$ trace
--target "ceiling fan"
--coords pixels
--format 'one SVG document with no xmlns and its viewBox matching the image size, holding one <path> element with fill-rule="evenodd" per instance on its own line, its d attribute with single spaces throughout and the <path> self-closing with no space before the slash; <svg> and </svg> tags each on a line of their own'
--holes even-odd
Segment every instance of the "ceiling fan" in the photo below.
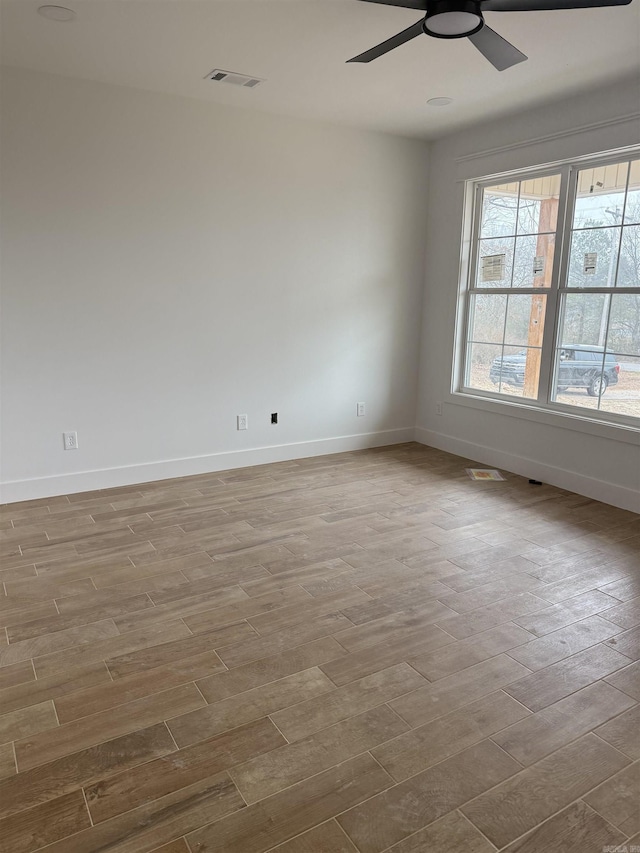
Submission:
<svg viewBox="0 0 640 853">
<path fill-rule="evenodd" d="M 628 5 L 632 0 L 364 0 L 385 5 L 404 7 L 426 12 L 425 18 L 371 49 L 349 60 L 349 62 L 368 63 L 422 34 L 444 39 L 468 38 L 474 45 L 497 70 L 502 71 L 528 59 L 525 55 L 486 24 L 483 17 L 484 11 L 499 12 L 543 11 Z"/>
</svg>

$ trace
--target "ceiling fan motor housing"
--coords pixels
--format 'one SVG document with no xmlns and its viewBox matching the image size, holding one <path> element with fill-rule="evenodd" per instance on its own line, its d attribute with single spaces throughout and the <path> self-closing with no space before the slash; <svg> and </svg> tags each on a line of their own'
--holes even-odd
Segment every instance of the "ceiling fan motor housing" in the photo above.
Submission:
<svg viewBox="0 0 640 853">
<path fill-rule="evenodd" d="M 423 24 L 424 33 L 437 38 L 451 39 L 467 37 L 479 31 L 485 25 L 481 10 L 480 0 L 432 0 L 428 4 L 427 14 Z"/>
</svg>

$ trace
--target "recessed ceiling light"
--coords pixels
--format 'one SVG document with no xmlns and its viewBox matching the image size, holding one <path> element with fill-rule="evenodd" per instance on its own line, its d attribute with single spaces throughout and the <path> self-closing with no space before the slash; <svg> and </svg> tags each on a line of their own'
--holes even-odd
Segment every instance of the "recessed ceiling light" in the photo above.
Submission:
<svg viewBox="0 0 640 853">
<path fill-rule="evenodd" d="M 65 7 L 54 5 L 43 5 L 37 9 L 38 14 L 50 20 L 58 22 L 71 22 L 76 16 L 76 12 L 73 10 Z"/>
<path fill-rule="evenodd" d="M 453 99 L 449 97 L 436 97 L 428 100 L 427 103 L 429 106 L 436 107 L 444 107 L 450 105 L 453 101 Z"/>
</svg>

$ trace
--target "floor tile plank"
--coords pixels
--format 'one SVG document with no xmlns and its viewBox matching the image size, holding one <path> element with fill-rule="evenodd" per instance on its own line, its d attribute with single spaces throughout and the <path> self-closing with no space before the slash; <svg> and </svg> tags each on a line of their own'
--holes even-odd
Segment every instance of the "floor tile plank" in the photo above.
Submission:
<svg viewBox="0 0 640 853">
<path fill-rule="evenodd" d="M 284 745 L 273 751 L 233 768 L 230 773 L 247 803 L 256 802 L 289 786 L 369 750 L 381 743 L 407 731 L 408 726 L 384 704 L 371 710 L 343 721 L 296 742 Z"/>
<path fill-rule="evenodd" d="M 116 656 L 107 658 L 106 663 L 113 680 L 140 675 L 159 667 L 169 665 L 171 662 L 186 658 L 190 658 L 207 652 L 212 653 L 214 649 L 224 645 L 229 642 L 241 641 L 248 637 L 256 636 L 255 631 L 244 621 L 200 634 L 187 636 L 168 642 L 158 643 Z M 219 668 L 224 669 L 221 662 Z"/>
<path fill-rule="evenodd" d="M 107 668 L 102 660 L 88 665 L 59 672 L 54 675 L 23 683 L 0 691 L 0 715 L 16 710 L 51 700 L 56 700 L 68 693 L 72 694 L 95 685 L 110 684 L 111 680 Z"/>
<path fill-rule="evenodd" d="M 355 680 L 375 673 L 394 665 L 404 662 L 415 655 L 426 654 L 429 650 L 438 649 L 453 642 L 453 638 L 434 625 L 425 625 L 421 630 L 407 633 L 399 638 L 380 644 L 370 645 L 360 651 L 347 654 L 341 645 L 342 656 L 322 665 L 321 668 L 336 685 L 343 686 Z"/>
<path fill-rule="evenodd" d="M 499 848 L 507 845 L 593 788 L 614 773 L 626 766 L 628 759 L 593 735 L 589 734 L 545 758 L 462 807 L 463 814 L 472 821 L 488 839 Z"/>
<path fill-rule="evenodd" d="M 350 621 L 339 612 L 332 612 L 298 624 L 294 625 L 274 633 L 266 637 L 234 644 L 220 649 L 220 656 L 224 663 L 230 668 L 242 665 L 269 655 L 278 653 L 318 638 L 333 634 L 345 627 L 351 627 Z"/>
<path fill-rule="evenodd" d="M 0 668 L 0 691 L 35 680 L 35 672 L 30 660 L 26 660 L 15 664 Z"/>
<path fill-rule="evenodd" d="M 182 839 L 178 839 L 150 852 L 152 853 L 191 853 L 187 846 L 186 841 L 183 837 Z"/>
<path fill-rule="evenodd" d="M 623 669 L 621 669 L 604 679 L 605 681 L 640 702 L 640 661 L 636 661 Z"/>
<path fill-rule="evenodd" d="M 92 645 L 96 642 L 117 636 L 118 631 L 112 620 L 107 619 L 93 624 L 70 628 L 55 633 L 15 642 L 0 649 L 0 668 L 10 664 L 31 659 L 43 655 L 47 655 L 82 645 Z"/>
<path fill-rule="evenodd" d="M 0 820 L 0 853 L 28 853 L 79 832 L 91 824 L 81 790 L 77 791 L 32 809 L 18 813 L 10 817 Z"/>
<path fill-rule="evenodd" d="M 331 820 L 312 829 L 273 849 L 273 853 L 321 853 L 359 853 L 337 823 Z"/>
<path fill-rule="evenodd" d="M 623 568 L 607 567 L 603 565 L 608 562 L 607 554 L 603 552 L 602 556 L 603 562 L 601 566 L 579 574 L 557 583 L 549 584 L 540 593 L 541 597 L 553 603 L 558 603 L 584 592 L 597 588 L 601 589 L 603 585 L 617 581 L 631 573 Z"/>
<path fill-rule="evenodd" d="M 134 613 L 139 614 L 144 609 L 153 609 L 154 605 L 148 595 L 143 594 L 72 614 L 64 614 L 36 619 L 9 626 L 7 632 L 10 644 L 24 640 L 56 634 L 70 628 L 80 627 L 103 621 L 127 613 Z"/>
<path fill-rule="evenodd" d="M 59 720 L 62 724 L 111 709 L 134 700 L 159 693 L 220 671 L 224 668 L 215 652 L 206 652 L 192 657 L 180 658 L 171 663 L 116 679 L 101 679 L 98 683 L 55 697 L 55 705 Z"/>
<path fill-rule="evenodd" d="M 299 602 L 261 614 L 247 617 L 249 624 L 262 636 L 266 636 L 306 621 L 315 617 L 342 610 L 354 604 L 366 603 L 371 600 L 369 596 L 357 587 L 349 587 L 315 598 L 308 596 L 307 601 Z"/>
<path fill-rule="evenodd" d="M 638 735 L 640 728 L 640 705 L 636 705 L 627 711 L 605 724 L 595 729 L 595 734 L 624 754 L 635 760 L 640 758 L 640 739 Z"/>
<path fill-rule="evenodd" d="M 98 823 L 234 767 L 240 763 L 276 749 L 287 742 L 268 718 L 263 718 L 186 748 L 166 754 L 162 757 L 87 786 L 85 792 L 88 805 L 94 823 Z"/>
<path fill-rule="evenodd" d="M 372 754 L 394 779 L 399 782 L 481 741 L 529 715 L 528 710 L 505 693 L 498 691 L 475 701 L 459 709 L 399 736 L 385 744 L 371 750 Z"/>
<path fill-rule="evenodd" d="M 335 689 L 331 681 L 317 668 L 311 668 L 209 705 L 198 710 L 175 718 L 169 722 L 169 727 L 179 747 L 187 746 L 269 714 L 275 717 L 274 712 L 305 700 L 316 703 L 321 695 Z"/>
<path fill-rule="evenodd" d="M 467 819 L 459 811 L 454 811 L 438 820 L 390 848 L 388 853 L 427 853 L 427 851 L 447 851 L 447 853 L 494 853 L 495 849 Z"/>
<path fill-rule="evenodd" d="M 17 770 L 15 760 L 13 744 L 11 742 L 1 745 L 0 746 L 0 780 L 10 777 L 16 774 Z"/>
<path fill-rule="evenodd" d="M 392 784 L 391 779 L 371 756 L 364 754 L 246 808 L 241 812 L 195 832 L 187 836 L 189 846 L 200 853 L 262 853 L 333 817 L 345 809 L 370 798 Z"/>
<path fill-rule="evenodd" d="M 604 782 L 593 791 L 584 797 L 585 802 L 589 805 L 612 825 L 625 835 L 630 836 L 640 831 L 640 762 L 637 762 Z"/>
<path fill-rule="evenodd" d="M 89 828 L 47 847 L 47 853 L 135 853 L 148 853 L 169 842 L 174 841 L 208 823 L 218 821 L 234 812 L 244 809 L 244 802 L 226 773 L 222 773 L 177 791 Z"/>
<path fill-rule="evenodd" d="M 569 599 L 564 603 L 551 606 L 536 613 L 514 619 L 514 622 L 539 637 L 570 625 L 585 618 L 600 613 L 602 617 L 607 618 L 604 613 L 615 604 L 615 600 L 598 590 L 591 590 L 587 592 Z"/>
<path fill-rule="evenodd" d="M 515 649 L 509 651 L 509 655 L 532 670 L 540 670 L 560 660 L 605 640 L 620 632 L 620 628 L 595 615 L 534 640 Z"/>
<path fill-rule="evenodd" d="M 579 800 L 524 837 L 505 848 L 505 853 L 539 853 L 543 851 L 550 853 L 582 853 L 592 850 L 597 853 L 609 848 L 616 848 L 623 845 L 625 837 L 621 832 L 617 831 L 600 816 Z"/>
<path fill-rule="evenodd" d="M 198 680 L 197 685 L 208 703 L 212 704 L 221 700 L 253 689 L 338 658 L 346 654 L 343 648 L 331 637 L 324 637 L 301 645 L 280 654 L 272 655 L 216 675 Z"/>
<path fill-rule="evenodd" d="M 510 597 L 515 593 L 533 590 L 541 585 L 539 580 L 525 573 L 504 574 L 499 580 L 493 581 L 465 592 L 458 592 L 437 597 L 443 604 L 460 614 L 466 613 Z"/>
<path fill-rule="evenodd" d="M 508 685 L 503 689 L 533 711 L 538 711 L 589 685 L 604 677 L 623 669 L 628 659 L 605 644 L 598 644 L 561 660 Z"/>
<path fill-rule="evenodd" d="M 498 655 L 493 658 L 470 667 L 390 702 L 390 707 L 413 727 L 422 725 L 472 702 L 530 674 L 529 670 L 505 655 Z"/>
<path fill-rule="evenodd" d="M 37 678 L 48 677 L 70 669 L 84 666 L 171 640 L 192 636 L 184 622 L 176 621 L 120 635 L 115 635 L 107 639 L 88 643 L 41 656 L 34 660 Z"/>
<path fill-rule="evenodd" d="M 409 661 L 413 667 L 431 681 L 449 676 L 501 653 L 507 652 L 532 640 L 533 635 L 513 623 L 508 622 L 466 639 L 451 643 L 448 648 L 410 656 Z"/>
<path fill-rule="evenodd" d="M 454 611 L 442 604 L 437 600 L 433 600 L 367 623 L 334 634 L 336 640 L 349 652 L 354 653 L 379 643 L 387 643 L 397 639 L 402 639 L 407 632 L 426 625 L 434 623 L 438 620 L 454 615 Z"/>
<path fill-rule="evenodd" d="M 633 628 L 640 625 L 640 596 L 624 603 L 610 608 L 601 612 L 602 617 L 625 629 Z"/>
<path fill-rule="evenodd" d="M 346 811 L 338 817 L 338 821 L 361 853 L 379 853 L 425 827 L 479 794 L 509 778 L 521 767 L 494 744 L 485 741 L 450 758 L 433 767 Z"/>
<path fill-rule="evenodd" d="M 598 681 L 549 706 L 493 735 L 492 739 L 524 766 L 532 764 L 633 706 L 634 700 L 602 681 Z"/>
<path fill-rule="evenodd" d="M 0 816 L 4 816 L 41 804 L 125 770 L 150 761 L 175 750 L 175 745 L 165 725 L 161 723 L 110 740 L 20 773 L 17 778 L 0 783 Z"/>
<path fill-rule="evenodd" d="M 110 710 L 74 721 L 54 729 L 19 740 L 15 742 L 17 766 L 20 772 L 56 759 L 121 735 L 188 712 L 204 705 L 204 700 L 194 684 L 188 684 L 119 706 L 117 715 Z"/>
<path fill-rule="evenodd" d="M 610 646 L 633 661 L 640 660 L 640 626 L 621 633 L 620 632 L 605 642 Z"/>
<path fill-rule="evenodd" d="M 261 633 L 259 627 L 254 624 L 251 618 L 290 606 L 300 605 L 311 600 L 309 594 L 297 585 L 287 588 L 271 592 L 261 596 L 250 597 L 243 591 L 245 598 L 237 603 L 223 607 L 215 606 L 197 613 L 181 613 L 192 633 L 200 633 L 227 624 L 245 619 L 249 619 L 255 630 Z"/>
<path fill-rule="evenodd" d="M 0 716 L 0 745 L 58 727 L 58 722 L 53 704 L 50 700 L 27 708 L 9 712 Z"/>
<path fill-rule="evenodd" d="M 289 741 L 298 740 L 340 721 L 363 712 L 425 685 L 425 680 L 406 663 L 401 663 L 339 688 L 335 688 L 323 696 L 299 702 L 291 707 L 276 712 L 271 715 L 274 722 Z"/>
</svg>

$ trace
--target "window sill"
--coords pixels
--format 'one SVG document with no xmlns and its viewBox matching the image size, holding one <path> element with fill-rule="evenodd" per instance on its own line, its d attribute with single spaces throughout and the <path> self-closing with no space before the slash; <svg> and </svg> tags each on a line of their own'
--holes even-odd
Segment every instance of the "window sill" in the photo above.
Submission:
<svg viewBox="0 0 640 853">
<path fill-rule="evenodd" d="M 626 425 L 596 420 L 560 410 L 546 409 L 517 402 L 495 399 L 458 391 L 449 395 L 448 403 L 504 416 L 588 434 L 614 441 L 640 446 L 640 428 Z"/>
</svg>

